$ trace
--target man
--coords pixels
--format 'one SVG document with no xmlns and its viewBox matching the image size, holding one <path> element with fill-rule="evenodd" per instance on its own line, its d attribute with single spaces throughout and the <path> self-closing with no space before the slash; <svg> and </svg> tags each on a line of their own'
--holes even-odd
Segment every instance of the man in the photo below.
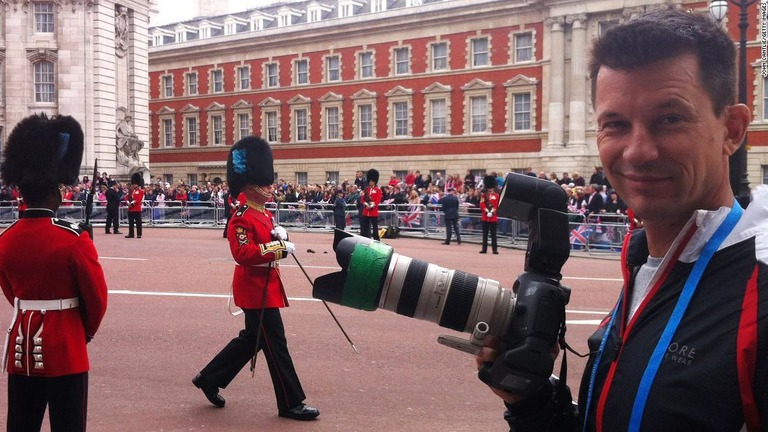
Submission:
<svg viewBox="0 0 768 432">
<path fill-rule="evenodd" d="M 374 240 L 380 240 L 378 227 L 379 205 L 382 199 L 382 192 L 377 185 L 379 178 L 379 172 L 374 169 L 370 169 L 367 174 L 368 186 L 362 193 L 360 197 L 360 201 L 362 205 L 362 211 L 360 224 L 361 228 L 361 236 L 371 238 L 371 231 Z"/>
<path fill-rule="evenodd" d="M 755 187 L 749 208 L 743 211 L 735 200 L 729 184 L 728 158 L 740 146 L 750 120 L 750 109 L 735 102 L 735 54 L 732 40 L 719 26 L 703 15 L 666 11 L 652 13 L 607 31 L 595 44 L 590 66 L 599 153 L 608 180 L 645 225 L 630 234 L 623 251 L 624 289 L 614 310 L 589 340 L 591 355 L 580 386 L 578 415 L 571 406 L 567 388 L 559 383 L 522 402 L 516 396 L 498 391 L 507 403 L 506 419 L 515 431 L 541 430 L 569 431 L 668 430 L 759 431 L 768 426 L 768 360 L 764 354 L 768 348 L 768 186 Z M 487 347 L 478 357 L 479 364 L 492 359 L 499 352 Z"/>
<path fill-rule="evenodd" d="M 443 197 L 439 199 L 438 204 L 440 204 L 444 213 L 446 232 L 446 240 L 441 244 L 450 245 L 452 235 L 452 231 L 455 231 L 457 244 L 461 245 L 461 237 L 458 224 L 459 212 L 459 201 L 453 188 L 450 188 L 447 193 Z"/>
<path fill-rule="evenodd" d="M 8 371 L 8 398 L 7 431 L 40 431 L 47 406 L 51 432 L 86 431 L 89 359 L 86 345 L 97 333 L 107 307 L 107 286 L 97 253 L 87 227 L 57 219 L 54 214 L 61 202 L 58 184 L 71 184 L 77 179 L 83 152 L 83 133 L 77 121 L 67 116 L 49 118 L 41 114 L 24 118 L 13 130 L 8 139 L 0 172 L 3 182 L 19 186 L 29 206 L 19 220 L 0 234 L 0 285 L 7 300 L 15 309 L 4 348 L 3 368 Z"/>
<path fill-rule="evenodd" d="M 346 226 L 346 210 L 347 202 L 344 196 L 344 190 L 338 187 L 335 191 L 335 196 L 333 210 L 334 224 L 336 229 L 344 230 Z"/>
<path fill-rule="evenodd" d="M 140 173 L 133 173 L 131 180 L 131 189 L 125 197 L 128 205 L 127 211 L 128 215 L 129 227 L 128 235 L 124 238 L 134 238 L 134 225 L 136 228 L 136 238 L 140 239 L 142 236 L 142 203 L 144 199 L 144 189 L 143 191 L 144 181 Z"/>
<path fill-rule="evenodd" d="M 498 254 L 497 241 L 497 233 L 498 215 L 497 213 L 500 197 L 496 190 L 497 181 L 495 175 L 486 175 L 483 179 L 484 190 L 480 198 L 480 202 L 482 229 L 482 250 L 478 253 L 487 254 L 489 235 L 490 235 L 492 251 L 493 254 Z"/>
<path fill-rule="evenodd" d="M 106 201 L 106 216 L 105 233 L 110 235 L 110 227 L 112 227 L 112 233 L 117 234 L 122 234 L 119 230 L 119 211 L 120 197 L 119 186 L 115 180 L 108 180 L 108 188 L 105 193 Z"/>
<path fill-rule="evenodd" d="M 318 410 L 304 404 L 305 395 L 293 365 L 287 346 L 280 308 L 288 306 L 287 298 L 278 267 L 278 262 L 295 251 L 295 246 L 287 240 L 288 236 L 284 228 L 274 225 L 272 216 L 265 208 L 265 203 L 272 197 L 273 183 L 273 158 L 269 144 L 257 137 L 247 137 L 234 144 L 231 148 L 227 163 L 227 177 L 232 196 L 243 196 L 246 200 L 232 217 L 228 229 L 228 238 L 231 252 L 236 263 L 232 286 L 235 304 L 244 310 L 245 327 L 192 381 L 214 406 L 223 407 L 226 401 L 219 393 L 219 388 L 226 388 L 244 366 L 250 361 L 252 371 L 259 349 L 264 351 L 276 398 L 279 416 L 299 420 L 313 420 L 320 414 Z"/>
<path fill-rule="evenodd" d="M 586 210 L 586 215 L 588 216 L 592 214 L 596 215 L 600 214 L 604 206 L 604 201 L 603 196 L 599 193 L 600 186 L 596 184 L 590 184 L 585 188 Z"/>
</svg>

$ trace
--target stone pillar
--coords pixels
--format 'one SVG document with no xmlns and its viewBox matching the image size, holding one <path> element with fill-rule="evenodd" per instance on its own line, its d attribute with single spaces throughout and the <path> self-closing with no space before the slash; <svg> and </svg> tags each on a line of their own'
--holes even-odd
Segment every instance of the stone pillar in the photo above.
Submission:
<svg viewBox="0 0 768 432">
<path fill-rule="evenodd" d="M 550 93 L 548 111 L 548 138 L 547 147 L 552 147 L 563 146 L 564 142 L 564 97 L 565 77 L 564 73 L 565 51 L 564 17 L 552 17 L 545 20 L 545 25 L 549 27 L 551 34 L 550 73 Z"/>
<path fill-rule="evenodd" d="M 586 59 L 588 55 L 586 48 L 586 13 L 567 17 L 565 22 L 572 25 L 571 62 L 570 100 L 569 111 L 569 147 L 586 146 L 585 131 L 586 127 L 587 95 L 587 70 Z"/>
</svg>

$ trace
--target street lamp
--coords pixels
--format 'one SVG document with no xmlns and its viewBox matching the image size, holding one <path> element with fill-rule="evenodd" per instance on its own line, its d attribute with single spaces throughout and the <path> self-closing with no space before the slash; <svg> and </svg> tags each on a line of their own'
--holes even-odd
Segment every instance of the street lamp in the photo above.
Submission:
<svg viewBox="0 0 768 432">
<path fill-rule="evenodd" d="M 712 0 L 709 7 L 713 18 L 719 23 L 726 16 L 729 2 L 739 7 L 740 14 L 739 19 L 740 38 L 739 53 L 739 76 L 738 87 L 739 95 L 738 102 L 747 104 L 746 89 L 747 61 L 746 46 L 747 40 L 746 31 L 748 26 L 747 15 L 748 7 L 754 4 L 758 0 Z M 745 133 L 743 141 L 735 153 L 729 158 L 730 184 L 733 192 L 740 204 L 744 207 L 749 203 L 749 183 L 747 175 L 747 137 Z"/>
</svg>

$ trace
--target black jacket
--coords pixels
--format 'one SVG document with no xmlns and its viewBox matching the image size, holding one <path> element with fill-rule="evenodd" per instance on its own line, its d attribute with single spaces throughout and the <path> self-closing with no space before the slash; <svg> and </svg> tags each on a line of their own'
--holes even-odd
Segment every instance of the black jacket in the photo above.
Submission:
<svg viewBox="0 0 768 432">
<path fill-rule="evenodd" d="M 457 197 L 451 193 L 449 193 L 442 197 L 438 202 L 441 206 L 447 220 L 458 219 L 459 201 Z"/>
</svg>

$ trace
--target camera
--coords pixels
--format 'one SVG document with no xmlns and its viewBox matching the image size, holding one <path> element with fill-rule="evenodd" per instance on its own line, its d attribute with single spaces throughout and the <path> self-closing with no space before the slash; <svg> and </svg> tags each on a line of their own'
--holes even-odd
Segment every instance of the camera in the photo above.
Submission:
<svg viewBox="0 0 768 432">
<path fill-rule="evenodd" d="M 490 385 L 522 396 L 530 396 L 548 384 L 554 365 L 552 349 L 564 329 L 565 307 L 569 300 L 570 290 L 560 284 L 562 266 L 568 258 L 570 249 L 565 192 L 555 183 L 519 174 L 508 174 L 502 190 L 498 211 L 500 216 L 527 222 L 529 231 L 524 270 L 510 289 L 502 287 L 500 282 L 458 270 L 446 268 L 398 254 L 389 245 L 336 230 L 334 248 L 341 271 L 321 276 L 314 281 L 313 296 L 323 300 L 367 311 L 383 308 L 409 317 L 431 321 L 443 327 L 470 334 L 469 341 L 448 335 L 437 339 L 442 344 L 469 353 L 478 353 L 486 336 L 491 335 L 501 338 L 503 352 L 495 362 L 484 365 L 479 372 L 480 379 Z"/>
</svg>

